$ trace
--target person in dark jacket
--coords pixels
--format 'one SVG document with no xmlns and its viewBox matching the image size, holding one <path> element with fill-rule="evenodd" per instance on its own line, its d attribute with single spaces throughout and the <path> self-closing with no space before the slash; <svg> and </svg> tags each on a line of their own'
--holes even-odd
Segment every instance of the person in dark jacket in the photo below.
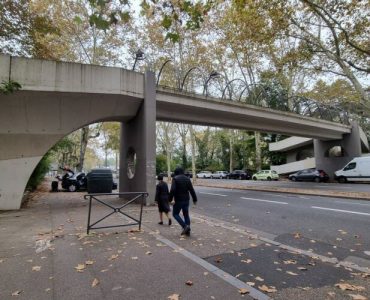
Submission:
<svg viewBox="0 0 370 300">
<path fill-rule="evenodd" d="M 158 174 L 158 178 L 159 182 L 156 187 L 156 192 L 155 201 L 157 202 L 159 211 L 160 221 L 158 224 L 163 225 L 163 214 L 164 212 L 168 219 L 168 225 L 171 226 L 172 222 L 172 221 L 168 213 L 170 212 L 169 199 L 169 192 L 168 185 L 163 180 L 163 176 L 159 175 Z"/>
<path fill-rule="evenodd" d="M 194 205 L 197 203 L 197 197 L 191 182 L 189 178 L 184 175 L 184 170 L 181 168 L 176 168 L 174 175 L 175 175 L 172 181 L 170 194 L 169 201 L 172 202 L 173 197 L 175 202 L 173 209 L 173 215 L 183 229 L 181 235 L 186 235 L 190 236 L 190 232 L 191 230 L 190 225 L 189 208 L 189 204 L 190 198 L 189 193 L 191 194 Z M 184 220 L 179 216 L 181 210 L 184 217 Z"/>
</svg>

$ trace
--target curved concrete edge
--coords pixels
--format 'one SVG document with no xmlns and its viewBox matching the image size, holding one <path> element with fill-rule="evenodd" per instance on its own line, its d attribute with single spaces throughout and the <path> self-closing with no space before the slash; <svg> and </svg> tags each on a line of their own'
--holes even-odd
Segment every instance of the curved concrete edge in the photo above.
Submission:
<svg viewBox="0 0 370 300">
<path fill-rule="evenodd" d="M 223 185 L 222 186 L 218 185 L 213 185 L 205 183 L 195 183 L 195 186 L 199 186 L 219 188 L 227 189 L 246 190 L 260 191 L 276 193 L 282 193 L 302 195 L 306 195 L 324 197 L 343 198 L 347 199 L 360 200 L 370 201 L 370 193 L 366 193 L 369 194 L 364 196 L 349 195 L 341 194 L 341 192 L 333 191 L 327 191 L 307 189 L 298 189 L 290 190 L 286 188 L 279 188 L 257 187 L 246 186 L 244 187 L 234 187 Z M 314 192 L 316 194 L 313 194 L 313 190 Z"/>
<path fill-rule="evenodd" d="M 20 208 L 24 192 L 25 187 L 33 171 L 39 162 L 42 158 L 42 156 L 31 157 L 5 160 L 0 160 L 0 210 L 15 210 Z"/>
</svg>

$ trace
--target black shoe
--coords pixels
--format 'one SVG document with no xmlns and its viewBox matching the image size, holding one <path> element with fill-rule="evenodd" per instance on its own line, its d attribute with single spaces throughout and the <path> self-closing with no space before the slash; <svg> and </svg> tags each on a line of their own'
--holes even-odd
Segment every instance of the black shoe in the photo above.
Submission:
<svg viewBox="0 0 370 300">
<path fill-rule="evenodd" d="M 162 225 L 163 225 L 163 222 L 162 221 L 157 224 Z"/>
<path fill-rule="evenodd" d="M 186 236 L 190 236 L 191 229 L 190 226 L 187 226 L 187 231 L 185 233 Z"/>
<path fill-rule="evenodd" d="M 170 227 L 172 225 L 172 221 L 173 220 L 169 219 L 168 224 Z"/>
<path fill-rule="evenodd" d="M 190 235 L 190 230 L 191 232 L 190 226 L 186 225 L 183 230 L 181 234 L 182 235 Z"/>
</svg>

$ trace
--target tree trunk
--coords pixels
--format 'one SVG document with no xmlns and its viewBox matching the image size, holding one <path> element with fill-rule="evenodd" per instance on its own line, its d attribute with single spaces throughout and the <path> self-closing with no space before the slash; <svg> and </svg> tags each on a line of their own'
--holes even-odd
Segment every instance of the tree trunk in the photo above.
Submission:
<svg viewBox="0 0 370 300">
<path fill-rule="evenodd" d="M 192 182 L 195 183 L 196 181 L 196 173 L 195 156 L 195 138 L 194 129 L 192 125 L 189 125 L 190 136 L 191 140 L 191 147 L 192 165 Z"/>
<path fill-rule="evenodd" d="M 257 171 L 260 171 L 261 169 L 261 153 L 260 136 L 260 132 L 255 132 L 255 141 L 256 159 L 256 167 Z"/>
<path fill-rule="evenodd" d="M 229 142 L 229 172 L 231 173 L 233 170 L 233 130 L 230 130 L 229 133 L 230 133 Z"/>
<path fill-rule="evenodd" d="M 81 129 L 81 137 L 80 150 L 79 161 L 77 165 L 77 170 L 78 172 L 82 172 L 84 164 L 85 155 L 88 143 L 89 137 L 89 126 L 86 126 Z"/>
</svg>

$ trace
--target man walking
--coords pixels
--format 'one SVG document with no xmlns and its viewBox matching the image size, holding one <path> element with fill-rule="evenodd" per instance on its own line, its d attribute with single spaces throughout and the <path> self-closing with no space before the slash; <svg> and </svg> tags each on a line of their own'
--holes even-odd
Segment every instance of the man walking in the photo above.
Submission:
<svg viewBox="0 0 370 300">
<path fill-rule="evenodd" d="M 185 235 L 190 236 L 190 232 L 191 230 L 190 226 L 189 207 L 189 202 L 190 200 L 189 191 L 192 197 L 194 205 L 197 203 L 197 197 L 191 182 L 189 178 L 184 175 L 184 169 L 177 167 L 174 174 L 175 175 L 172 181 L 170 194 L 169 199 L 170 203 L 174 197 L 175 203 L 173 207 L 173 216 L 181 226 L 183 229 L 181 235 Z M 181 210 L 184 217 L 184 220 L 179 216 Z"/>
</svg>

